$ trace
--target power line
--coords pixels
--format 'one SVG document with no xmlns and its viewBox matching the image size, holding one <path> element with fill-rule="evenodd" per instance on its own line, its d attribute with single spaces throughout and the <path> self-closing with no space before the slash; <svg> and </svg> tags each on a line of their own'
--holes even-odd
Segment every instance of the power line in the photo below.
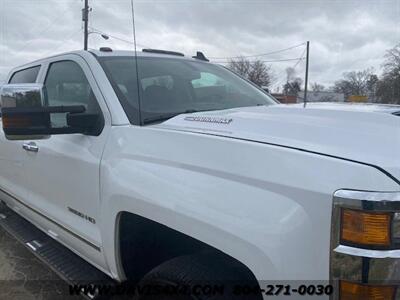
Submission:
<svg viewBox="0 0 400 300">
<path fill-rule="evenodd" d="M 299 60 L 294 64 L 292 68 L 295 69 L 299 64 L 303 59 L 304 61 L 304 55 L 307 49 L 304 49 Z M 273 85 L 271 89 L 271 91 L 274 87 L 275 88 L 279 86 L 284 82 L 286 81 L 284 80 L 288 81 L 284 78 L 283 79 L 274 84 Z M 278 74 L 278 78 L 280 77 L 282 78 L 284 75 L 285 77 L 286 70 L 284 71 L 279 75 Z M 282 77 L 280 76 L 282 75 Z"/>
<path fill-rule="evenodd" d="M 300 57 L 303 59 L 305 58 L 304 55 L 307 50 L 308 49 L 304 49 Z M 295 69 L 301 61 L 300 59 L 293 67 L 293 69 Z"/>
<path fill-rule="evenodd" d="M 295 69 L 299 64 L 303 59 L 304 61 L 304 55 L 306 51 L 306 49 L 304 49 L 300 57 L 302 58 L 300 59 L 294 64 L 292 68 Z M 280 74 L 285 75 L 286 71 L 286 70 L 284 71 Z M 283 80 L 278 83 L 280 84 L 286 79 L 283 79 Z M 274 86 L 275 88 L 275 85 Z"/>
<path fill-rule="evenodd" d="M 124 39 L 120 37 L 113 35 L 109 34 L 98 29 L 93 27 L 90 27 L 91 30 L 96 31 L 101 34 L 104 34 L 114 39 L 125 42 L 131 44 L 135 44 L 132 41 Z M 147 46 L 146 46 L 142 44 L 137 43 L 138 46 L 146 48 L 152 48 Z"/>
<path fill-rule="evenodd" d="M 47 51 L 45 55 L 47 56 L 49 54 L 56 51 L 57 50 L 62 46 L 64 45 L 64 43 L 74 35 L 83 30 L 84 29 L 80 28 L 79 29 L 78 31 L 74 31 L 60 42 L 62 43 L 53 48 L 49 51 Z"/>
<path fill-rule="evenodd" d="M 285 62 L 292 61 L 296 61 L 292 68 L 295 69 L 300 63 L 302 61 L 306 58 L 305 57 L 304 55 L 307 49 L 305 48 L 301 54 L 300 57 L 296 58 L 281 59 L 271 60 L 260 60 L 265 63 Z M 282 78 L 282 80 L 278 80 L 278 82 L 272 85 L 271 90 L 281 85 L 285 80 L 284 75 L 285 77 L 286 70 L 279 75 L 278 74 L 278 78 Z M 307 43 L 303 43 L 298 45 L 293 46 L 283 49 L 267 53 L 264 54 L 266 55 L 273 54 L 285 51 L 299 47 L 306 44 Z M 251 56 L 238 56 L 235 58 L 244 58 L 255 57 L 259 57 L 259 55 L 253 55 Z M 228 63 L 229 61 L 224 60 L 226 61 L 214 61 L 217 63 Z M 236 57 L 231 57 L 234 58 Z"/>
<path fill-rule="evenodd" d="M 258 60 L 265 63 L 267 63 L 281 62 L 292 61 L 300 61 L 305 59 L 305 57 L 299 57 L 297 58 L 282 59 L 272 60 Z M 214 63 L 228 63 L 231 61 L 217 61 Z"/>
<path fill-rule="evenodd" d="M 208 57 L 211 59 L 218 59 L 216 60 L 222 59 L 224 60 L 238 58 L 247 58 L 265 56 L 270 55 L 286 51 L 299 47 L 306 44 L 305 42 L 302 43 L 297 45 L 291 46 L 287 48 L 282 49 L 273 51 L 271 52 L 258 54 L 243 56 L 222 57 Z"/>
<path fill-rule="evenodd" d="M 52 27 L 56 22 L 57 21 L 59 21 L 60 16 L 64 15 L 64 13 L 68 11 L 70 9 L 68 6 L 68 8 L 64 10 L 59 14 L 52 20 L 50 22 L 44 29 L 37 34 L 38 37 L 40 37 Z M 28 45 L 30 45 L 34 40 L 32 39 L 30 40 L 22 46 L 23 47 L 19 50 L 20 52 L 26 49 Z M 36 29 L 37 28 L 33 29 L 36 30 Z"/>
</svg>

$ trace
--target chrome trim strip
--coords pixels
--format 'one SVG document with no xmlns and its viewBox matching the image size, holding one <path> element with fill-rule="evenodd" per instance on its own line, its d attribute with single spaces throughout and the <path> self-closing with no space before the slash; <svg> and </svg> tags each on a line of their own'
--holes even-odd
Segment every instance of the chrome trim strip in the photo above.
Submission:
<svg viewBox="0 0 400 300">
<path fill-rule="evenodd" d="M 50 218 L 39 211 L 31 207 L 18 199 L 9 193 L 1 189 L 0 188 L 0 192 L 1 192 L 6 195 L 33 212 L 37 214 L 43 218 L 57 226 L 64 231 L 83 242 L 89 246 L 100 252 L 101 252 L 101 248 L 98 246 L 77 234 L 73 232 L 69 229 Z"/>
<path fill-rule="evenodd" d="M 365 211 L 393 212 L 400 211 L 400 192 L 372 192 L 349 190 L 339 190 L 334 193 L 334 204 L 333 202 L 334 208 L 339 207 L 343 207 L 357 209 L 361 209 Z"/>
<path fill-rule="evenodd" d="M 363 249 L 342 245 L 337 246 L 333 251 L 338 253 L 350 255 L 359 257 L 376 258 L 400 258 L 400 250 L 375 250 Z"/>
<path fill-rule="evenodd" d="M 390 201 L 388 202 L 396 201 L 400 201 L 400 192 L 373 192 L 365 191 L 347 190 L 343 189 L 335 192 L 334 195 L 335 198 L 341 198 L 354 200 L 365 201 Z"/>
<path fill-rule="evenodd" d="M 37 250 L 37 248 L 29 242 L 25 244 L 34 251 L 36 252 Z"/>
</svg>

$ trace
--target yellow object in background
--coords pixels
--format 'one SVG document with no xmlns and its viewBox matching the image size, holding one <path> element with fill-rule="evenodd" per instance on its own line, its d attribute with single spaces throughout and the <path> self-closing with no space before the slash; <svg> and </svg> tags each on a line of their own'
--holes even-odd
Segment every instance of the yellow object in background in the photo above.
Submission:
<svg viewBox="0 0 400 300">
<path fill-rule="evenodd" d="M 368 97 L 363 95 L 352 95 L 348 97 L 348 101 L 351 102 L 363 103 L 368 101 Z"/>
</svg>

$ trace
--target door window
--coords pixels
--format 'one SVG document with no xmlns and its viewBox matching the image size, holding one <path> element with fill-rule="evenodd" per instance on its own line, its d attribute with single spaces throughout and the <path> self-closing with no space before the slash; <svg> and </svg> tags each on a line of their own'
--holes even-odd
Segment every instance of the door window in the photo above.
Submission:
<svg viewBox="0 0 400 300">
<path fill-rule="evenodd" d="M 47 93 L 46 101 L 48 106 L 60 106 L 83 105 L 86 109 L 86 113 L 100 113 L 100 108 L 94 94 L 86 77 L 83 71 L 79 65 L 72 61 L 59 61 L 51 64 L 45 81 L 46 95 Z M 51 119 L 53 126 L 58 127 L 66 126 L 66 119 L 64 114 L 52 114 Z"/>
</svg>

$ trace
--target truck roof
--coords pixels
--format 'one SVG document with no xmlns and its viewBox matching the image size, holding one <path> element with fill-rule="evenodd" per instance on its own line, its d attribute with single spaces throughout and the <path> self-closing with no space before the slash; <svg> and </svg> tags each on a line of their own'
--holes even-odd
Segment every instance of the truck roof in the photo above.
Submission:
<svg viewBox="0 0 400 300">
<path fill-rule="evenodd" d="M 135 57 L 135 51 L 123 50 L 101 51 L 99 50 L 91 49 L 87 51 L 80 50 L 65 52 L 43 58 L 18 66 L 12 69 L 12 71 L 25 68 L 36 64 L 40 64 L 50 58 L 70 54 L 76 54 L 81 56 L 85 56 L 88 52 L 93 54 L 99 57 L 107 57 L 130 56 Z M 194 61 L 206 62 L 202 60 L 193 58 L 189 56 L 182 56 L 170 54 L 139 51 L 137 51 L 137 57 L 151 57 L 170 58 L 187 60 Z"/>
<path fill-rule="evenodd" d="M 88 52 L 90 52 L 100 57 L 113 56 L 134 56 L 136 52 L 132 51 L 126 50 L 109 51 L 91 50 Z M 183 56 L 165 53 L 146 52 L 142 51 L 137 51 L 137 56 L 140 57 L 155 57 L 174 58 L 178 59 L 195 60 L 191 57 Z M 81 51 L 77 51 L 79 52 L 83 52 L 83 50 Z"/>
</svg>

